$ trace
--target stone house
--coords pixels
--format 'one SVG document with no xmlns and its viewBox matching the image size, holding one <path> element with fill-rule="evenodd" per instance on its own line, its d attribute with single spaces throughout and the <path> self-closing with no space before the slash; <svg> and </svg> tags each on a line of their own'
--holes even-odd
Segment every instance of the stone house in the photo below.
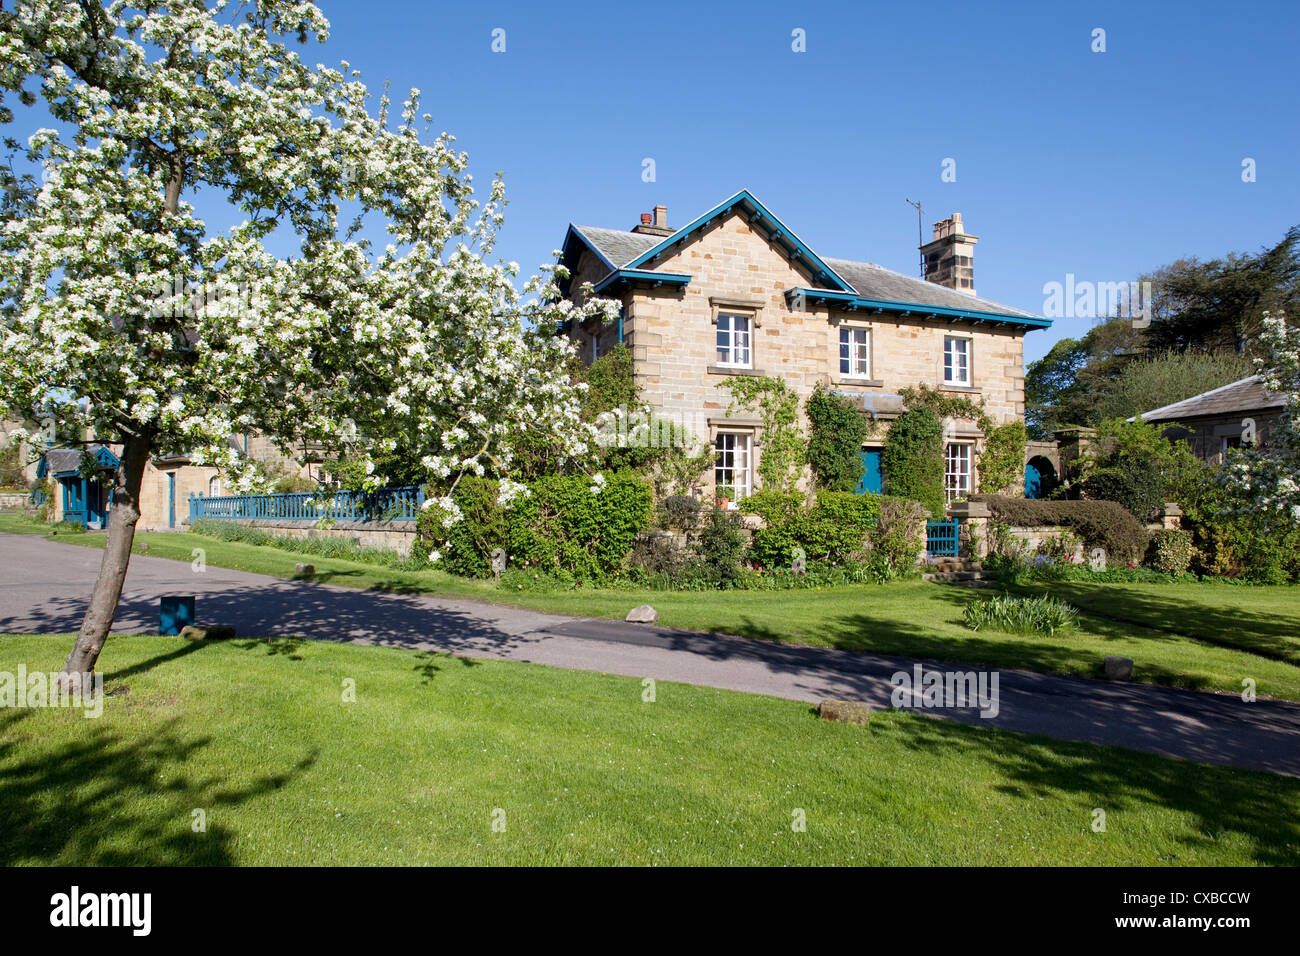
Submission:
<svg viewBox="0 0 1300 956">
<path fill-rule="evenodd" d="M 1164 434 L 1169 438 L 1185 440 L 1197 458 L 1211 464 L 1222 464 L 1229 449 L 1255 444 L 1266 447 L 1286 405 L 1286 393 L 1265 388 L 1259 376 L 1254 375 L 1141 414 L 1142 419 L 1153 424 L 1165 424 Z"/>
<path fill-rule="evenodd" d="M 716 386 L 730 375 L 781 376 L 804 401 L 819 381 L 857 402 L 878 426 L 862 450 L 866 470 L 860 491 L 882 490 L 881 453 L 888 424 L 902 412 L 900 389 L 920 383 L 980 401 L 997 425 L 1024 418 L 1024 334 L 1051 326 L 1048 319 L 979 298 L 974 288 L 973 249 L 978 237 L 965 233 L 960 213 L 934 225 L 933 239 L 921 248 L 927 279 L 912 278 L 871 263 L 820 256 L 749 192 L 743 190 L 679 228 L 668 226 L 666 207 L 658 206 L 629 231 L 569 224 L 560 259 L 570 274 L 562 292 L 580 302 L 587 282 L 595 295 L 622 303 L 617 321 L 570 326 L 564 331 L 577 342 L 584 362 L 590 362 L 622 341 L 631 349 L 637 387 L 655 412 L 713 444 L 717 459 L 702 492 L 729 485 L 738 499 L 753 491 L 763 438 L 758 420 L 728 413 L 729 394 Z M 979 490 L 978 462 L 984 436 L 972 422 L 951 423 L 945 441 L 945 477 L 949 501 Z"/>
</svg>

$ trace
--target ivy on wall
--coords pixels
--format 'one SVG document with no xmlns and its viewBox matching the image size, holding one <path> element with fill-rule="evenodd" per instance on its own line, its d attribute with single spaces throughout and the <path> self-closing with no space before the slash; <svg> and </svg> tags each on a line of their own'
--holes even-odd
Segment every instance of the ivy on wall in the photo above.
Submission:
<svg viewBox="0 0 1300 956">
<path fill-rule="evenodd" d="M 924 407 L 932 411 L 938 419 L 959 418 L 973 421 L 985 436 L 984 448 L 977 462 L 981 490 L 989 494 L 1016 493 L 1022 488 L 1024 461 L 1028 432 L 1022 421 L 1013 421 L 999 426 L 983 407 L 967 397 L 946 395 L 936 389 L 921 383 L 916 388 L 906 387 L 899 390 L 908 409 Z M 940 481 L 942 484 L 942 459 L 940 465 Z"/>
<path fill-rule="evenodd" d="M 807 458 L 805 443 L 799 427 L 799 398 L 783 378 L 772 376 L 746 376 L 731 377 L 717 386 L 731 392 L 728 415 L 739 408 L 757 416 L 762 426 L 762 449 L 757 470 L 764 487 L 770 490 L 787 492 L 794 490 Z"/>
<path fill-rule="evenodd" d="M 892 496 L 920 502 L 933 517 L 942 517 L 945 511 L 943 449 L 943 426 L 937 413 L 925 404 L 905 410 L 893 423 L 885 439 L 882 461 L 887 491 Z"/>
<path fill-rule="evenodd" d="M 810 425 L 807 458 L 819 486 L 826 491 L 855 492 L 863 474 L 861 447 L 870 429 L 867 417 L 845 396 L 835 394 L 824 384 L 819 382 L 804 404 Z"/>
</svg>

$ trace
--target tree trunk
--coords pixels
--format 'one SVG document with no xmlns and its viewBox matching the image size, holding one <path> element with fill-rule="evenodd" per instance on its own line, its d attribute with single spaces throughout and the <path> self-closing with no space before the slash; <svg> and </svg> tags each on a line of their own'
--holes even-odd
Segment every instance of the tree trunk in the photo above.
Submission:
<svg viewBox="0 0 1300 956">
<path fill-rule="evenodd" d="M 136 525 L 140 516 L 140 493 L 144 470 L 152 451 L 153 435 L 143 430 L 139 435 L 126 437 L 119 467 L 114 478 L 113 503 L 109 514 L 106 544 L 97 578 L 79 634 L 63 670 L 65 681 L 91 673 L 114 621 L 128 567 Z"/>
</svg>

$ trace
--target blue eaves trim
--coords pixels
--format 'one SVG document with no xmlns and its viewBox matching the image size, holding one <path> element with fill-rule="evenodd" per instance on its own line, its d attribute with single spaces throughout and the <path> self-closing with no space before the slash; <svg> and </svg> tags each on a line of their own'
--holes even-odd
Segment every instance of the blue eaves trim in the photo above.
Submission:
<svg viewBox="0 0 1300 956">
<path fill-rule="evenodd" d="M 864 308 L 882 311 L 942 316 L 979 323 L 987 322 L 1016 325 L 1032 328 L 1048 328 L 1053 324 L 1051 319 L 1028 315 L 1020 316 L 982 310 L 973 310 L 866 298 L 855 294 L 823 289 L 794 288 L 786 291 L 787 299 L 799 294 L 810 300 L 820 300 L 839 303 L 851 308 Z"/>
<path fill-rule="evenodd" d="M 854 293 L 853 288 L 830 267 L 756 198 L 746 188 L 731 197 L 664 239 L 627 264 L 623 270 L 634 270 L 662 255 L 674 246 L 682 242 L 692 233 L 704 227 L 716 218 L 727 214 L 738 204 L 748 205 L 756 216 L 750 221 L 769 225 L 769 237 L 779 237 L 793 252 L 793 257 L 799 260 L 820 279 L 826 279 L 830 285 L 846 293 Z"/>
<path fill-rule="evenodd" d="M 619 269 L 607 276 L 593 287 L 593 294 L 598 294 L 606 288 L 620 281 L 638 281 L 647 282 L 657 285 L 665 284 L 676 286 L 684 286 L 689 283 L 692 277 L 687 274 L 663 273 L 652 270 L 634 269 Z"/>
</svg>

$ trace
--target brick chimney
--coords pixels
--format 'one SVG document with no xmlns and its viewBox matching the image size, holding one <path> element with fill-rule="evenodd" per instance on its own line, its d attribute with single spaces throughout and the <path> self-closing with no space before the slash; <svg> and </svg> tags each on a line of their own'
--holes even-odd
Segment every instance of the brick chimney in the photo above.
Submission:
<svg viewBox="0 0 1300 956">
<path fill-rule="evenodd" d="M 950 218 L 934 223 L 932 240 L 920 247 L 925 266 L 925 277 L 927 281 L 973 296 L 975 292 L 973 274 L 973 248 L 979 238 L 964 232 L 961 213 L 954 213 Z"/>
<path fill-rule="evenodd" d="M 653 209 L 653 213 L 641 213 L 641 223 L 633 228 L 631 232 L 661 236 L 671 236 L 675 230 L 667 225 L 667 210 L 665 205 L 656 205 Z"/>
</svg>

